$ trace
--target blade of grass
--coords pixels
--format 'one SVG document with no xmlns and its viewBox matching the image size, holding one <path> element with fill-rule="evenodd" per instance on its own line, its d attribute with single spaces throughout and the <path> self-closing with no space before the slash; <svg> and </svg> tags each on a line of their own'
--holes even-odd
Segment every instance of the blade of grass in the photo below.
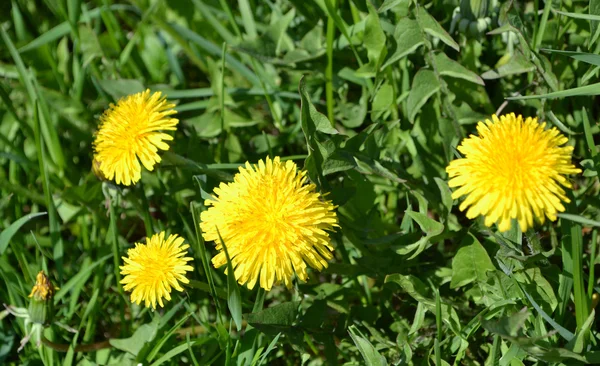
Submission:
<svg viewBox="0 0 600 366">
<path fill-rule="evenodd" d="M 598 15 L 580 13 L 566 12 L 557 10 L 553 10 L 553 12 L 566 16 L 571 18 L 588 20 L 593 21 L 600 21 L 600 16 Z"/>
<path fill-rule="evenodd" d="M 223 240 L 217 227 L 216 229 L 218 236 L 227 260 L 227 278 L 228 300 L 228 306 L 233 319 L 237 329 L 239 332 L 242 328 L 242 311 L 241 296 L 238 283 L 235 277 L 235 273 L 226 245 Z"/>
<path fill-rule="evenodd" d="M 202 1 L 198 0 L 192 0 L 193 4 L 199 11 L 202 16 L 211 26 L 214 31 L 216 31 L 227 44 L 236 44 L 236 39 L 234 35 L 226 29 L 212 13 L 209 7 L 206 6 Z"/>
<path fill-rule="evenodd" d="M 65 21 L 45 32 L 18 50 L 20 54 L 37 48 L 54 41 L 58 40 L 67 35 L 71 32 L 71 26 L 68 21 Z M 138 13 L 138 8 L 134 6 L 121 4 L 114 4 L 107 7 L 111 10 L 116 11 L 129 11 L 134 13 Z M 102 8 L 95 8 L 82 15 L 80 20 L 83 22 L 87 22 L 100 16 Z"/>
<path fill-rule="evenodd" d="M 587 145 L 590 152 L 592 158 L 596 156 L 598 151 L 597 152 L 597 147 L 595 144 L 591 129 L 590 123 L 587 111 L 585 107 L 582 107 L 582 112 L 584 132 Z"/>
<path fill-rule="evenodd" d="M 549 49 L 541 49 L 542 51 L 569 56 L 574 59 L 580 61 L 593 65 L 600 66 L 600 55 L 595 54 L 591 53 L 582 52 L 568 51 Z"/>
<path fill-rule="evenodd" d="M 199 213 L 196 208 L 197 204 L 193 203 L 190 206 L 190 210 L 192 215 L 196 238 L 197 247 L 196 252 L 200 257 L 205 274 L 207 278 L 208 283 L 210 287 L 210 292 L 216 307 L 217 313 L 217 319 L 221 319 L 221 315 L 222 313 L 219 299 L 215 285 L 211 268 L 209 264 L 207 251 L 200 227 Z"/>
<path fill-rule="evenodd" d="M 243 24 L 247 35 L 252 39 L 257 37 L 256 25 L 254 19 L 250 5 L 248 0 L 238 0 L 239 9 L 242 19 Z"/>
<path fill-rule="evenodd" d="M 58 221 L 58 216 L 51 193 L 51 189 L 44 147 L 40 132 L 39 107 L 36 101 L 34 108 L 34 131 L 37 154 L 38 154 L 39 169 L 42 177 L 42 184 L 48 213 L 50 234 L 53 244 L 53 259 L 55 262 L 59 277 L 59 281 L 62 282 L 63 274 L 63 260 L 64 250 L 62 238 L 60 234 L 60 225 Z"/>
<path fill-rule="evenodd" d="M 333 18 L 328 14 L 327 24 L 326 43 L 327 64 L 325 72 L 326 86 L 326 91 L 327 113 L 328 118 L 332 124 L 333 127 L 334 123 L 334 111 L 333 88 L 333 45 L 335 37 L 335 22 Z M 335 9 L 337 1 L 333 0 L 333 6 Z"/>
<path fill-rule="evenodd" d="M 600 83 L 596 83 L 590 85 L 578 87 L 566 90 L 537 95 L 521 96 L 507 97 L 504 99 L 511 100 L 517 100 L 540 99 L 548 99 L 561 98 L 575 96 L 587 96 L 600 95 Z"/>
<path fill-rule="evenodd" d="M 442 340 L 442 319 L 441 300 L 439 292 L 439 288 L 435 291 L 436 297 L 435 301 L 436 329 L 436 337 L 434 342 L 434 346 L 436 361 L 436 365 L 442 365 L 441 360 L 442 360 L 441 353 L 440 344 Z"/>
<path fill-rule="evenodd" d="M 0 256 L 3 255 L 10 242 L 12 238 L 21 227 L 26 223 L 32 219 L 46 214 L 46 212 L 40 212 L 38 213 L 33 213 L 22 217 L 11 224 L 4 230 L 0 234 Z"/>
<path fill-rule="evenodd" d="M 211 56 L 215 57 L 219 57 L 221 53 L 221 49 L 213 43 L 196 33 L 177 24 L 168 24 L 173 30 L 184 38 L 194 43 Z M 260 85 L 259 78 L 247 67 L 237 59 L 230 55 L 226 55 L 226 63 L 235 71 L 246 78 L 251 84 L 256 86 Z"/>
<path fill-rule="evenodd" d="M 26 88 L 30 102 L 35 109 L 33 113 L 37 113 L 38 106 L 33 104 L 41 103 L 43 122 L 40 126 L 45 143 L 49 150 L 50 156 L 53 162 L 62 170 L 65 164 L 63 152 L 56 133 L 56 129 L 49 126 L 50 122 L 48 111 L 40 97 L 34 85 L 34 77 L 31 72 L 27 70 L 23 61 L 5 30 L 0 25 L 0 35 L 6 45 L 17 68 L 21 82 Z"/>
<path fill-rule="evenodd" d="M 536 33 L 533 48 L 535 49 L 533 50 L 538 50 L 540 45 L 541 45 L 543 38 L 550 11 L 552 8 L 552 1 L 545 1 L 545 4 L 543 12 L 539 26 L 536 31 Z"/>
<path fill-rule="evenodd" d="M 593 229 L 592 234 L 591 247 L 588 266 L 589 270 L 588 281 L 588 287 L 587 291 L 589 299 L 592 299 L 594 289 L 595 279 L 595 265 L 597 253 L 597 249 L 598 231 Z"/>
<path fill-rule="evenodd" d="M 582 226 L 577 222 L 561 218 L 561 228 L 563 231 L 563 236 L 561 241 L 563 246 L 563 251 L 567 251 L 570 257 L 566 259 L 571 261 L 575 309 L 576 320 L 578 329 L 582 329 L 581 328 L 589 315 L 589 301 L 584 284 L 583 273 L 583 249 Z M 572 202 L 568 204 L 567 211 L 572 212 L 577 212 L 574 197 L 569 193 Z"/>
</svg>

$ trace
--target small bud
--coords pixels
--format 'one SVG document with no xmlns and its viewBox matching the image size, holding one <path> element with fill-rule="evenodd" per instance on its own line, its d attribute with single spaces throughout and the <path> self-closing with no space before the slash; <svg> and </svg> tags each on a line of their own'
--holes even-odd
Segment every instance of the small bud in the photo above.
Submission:
<svg viewBox="0 0 600 366">
<path fill-rule="evenodd" d="M 45 271 L 40 271 L 36 277 L 36 282 L 29 296 L 30 297 L 29 312 L 30 319 L 33 323 L 44 324 L 51 323 L 51 318 L 53 315 L 53 301 L 52 299 L 55 293 L 56 289 L 44 272 Z"/>
</svg>

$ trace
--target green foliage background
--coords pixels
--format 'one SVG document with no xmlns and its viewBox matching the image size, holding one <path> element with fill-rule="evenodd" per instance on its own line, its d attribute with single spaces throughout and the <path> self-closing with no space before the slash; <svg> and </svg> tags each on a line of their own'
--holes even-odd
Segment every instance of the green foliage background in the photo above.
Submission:
<svg viewBox="0 0 600 366">
<path fill-rule="evenodd" d="M 273 0 L 91 1 L 69 0 L 10 0 L 0 4 L 0 279 L 0 301 L 14 308 L 27 308 L 36 273 L 43 268 L 60 289 L 54 298 L 53 324 L 44 329 L 44 343 L 38 350 L 34 341 L 17 351 L 30 326 L 4 309 L 0 314 L 0 363 L 56 365 L 158 364 L 230 365 L 362 365 L 445 364 L 499 365 L 600 363 L 593 297 L 596 291 L 597 231 L 599 221 L 597 136 L 600 1 L 545 1 Z M 203 242 L 197 225 L 204 200 L 216 185 L 231 179 L 240 165 L 269 155 L 294 160 L 336 205 L 341 227 L 333 236 L 336 257 L 322 273 L 312 271 L 309 283 L 297 283 L 291 292 L 280 286 L 268 293 L 241 288 L 209 264 L 215 246 Z M 585 172 L 573 180 L 572 203 L 558 222 L 537 226 L 533 232 L 501 235 L 478 220 L 469 221 L 451 199 L 445 169 L 461 139 L 475 132 L 475 123 L 497 112 L 534 116 L 561 130 L 575 147 L 574 160 Z M 147 89 L 163 91 L 177 106 L 180 122 L 171 148 L 156 171 L 143 173 L 141 184 L 128 189 L 100 181 L 91 173 L 92 143 L 100 114 L 120 97 Z M 188 276 L 194 281 L 162 309 L 154 312 L 132 305 L 118 282 L 120 257 L 136 242 L 162 229 L 187 238 L 196 270 Z"/>
</svg>

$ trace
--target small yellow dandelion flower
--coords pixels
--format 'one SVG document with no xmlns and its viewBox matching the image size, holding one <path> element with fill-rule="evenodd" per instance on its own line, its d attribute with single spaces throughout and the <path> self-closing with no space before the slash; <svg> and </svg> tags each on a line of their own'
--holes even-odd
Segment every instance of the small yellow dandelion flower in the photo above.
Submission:
<svg viewBox="0 0 600 366">
<path fill-rule="evenodd" d="M 322 270 L 333 256 L 328 232 L 339 226 L 332 202 L 323 199 L 316 189 L 315 184 L 307 184 L 306 172 L 297 170 L 296 164 L 291 161 L 281 162 L 278 156 L 273 159 L 267 158 L 266 163 L 260 160 L 256 166 L 246 163 L 245 168 L 241 166 L 232 183 L 223 183 L 214 190 L 215 200 L 205 200 L 208 210 L 201 213 L 201 227 L 205 240 L 214 241 L 219 252 L 212 260 L 214 267 L 220 267 L 228 263 L 219 238 L 219 232 L 230 255 L 236 278 L 239 283 L 252 289 L 260 278 L 260 286 L 268 291 L 275 284 L 284 283 L 289 289 L 294 271 L 301 281 L 307 280 L 307 264 L 318 270 Z"/>
<path fill-rule="evenodd" d="M 189 245 L 184 244 L 184 239 L 175 235 L 170 235 L 165 241 L 165 231 L 147 238 L 147 244 L 136 243 L 134 248 L 128 249 L 128 257 L 123 257 L 125 265 L 121 266 L 121 273 L 124 277 L 121 282 L 126 291 L 131 291 L 131 301 L 138 304 L 144 301 L 146 307 L 156 308 L 156 303 L 163 307 L 163 297 L 169 302 L 170 298 L 171 286 L 178 291 L 184 291 L 178 282 L 189 283 L 189 280 L 185 277 L 186 271 L 193 271 L 192 267 L 186 264 L 193 259 L 184 256 Z"/>
<path fill-rule="evenodd" d="M 36 281 L 29 296 L 31 298 L 33 298 L 39 301 L 44 301 L 52 298 L 55 292 L 59 288 L 57 288 L 51 283 L 49 279 L 46 275 L 44 271 L 40 271 L 36 277 Z"/>
<path fill-rule="evenodd" d="M 467 196 L 459 207 L 461 211 L 468 208 L 467 217 L 472 219 L 480 215 L 485 217 L 485 225 L 490 226 L 497 221 L 499 230 L 503 232 L 510 229 L 512 219 L 516 219 L 523 232 L 532 227 L 534 219 L 542 224 L 546 217 L 552 221 L 556 220 L 557 213 L 565 210 L 561 201 L 570 202 L 561 186 L 571 189 L 571 184 L 564 175 L 582 172 L 571 163 L 572 146 L 563 146 L 569 140 L 555 128 L 545 129 L 546 123 L 539 124 L 536 118 L 523 118 L 512 113 L 499 117 L 493 115 L 491 121 L 479 122 L 477 126 L 478 136 L 472 135 L 462 141 L 458 149 L 465 157 L 451 161 L 446 170 L 450 177 L 449 186 L 457 189 L 452 193 L 452 199 Z"/>
<path fill-rule="evenodd" d="M 141 170 L 140 161 L 148 170 L 152 171 L 155 164 L 161 161 L 158 150 L 169 150 L 169 145 L 163 141 L 174 140 L 171 136 L 161 131 L 175 130 L 179 120 L 169 117 L 177 112 L 172 108 L 176 105 L 167 102 L 160 92 L 156 92 L 150 95 L 150 89 L 142 92 L 120 99 L 116 105 L 111 104 L 101 117 L 99 129 L 96 134 L 94 144 L 95 151 L 94 158 L 94 163 L 99 165 L 95 167 L 109 180 L 115 180 L 117 184 L 131 185 L 136 183 L 141 177 Z"/>
</svg>

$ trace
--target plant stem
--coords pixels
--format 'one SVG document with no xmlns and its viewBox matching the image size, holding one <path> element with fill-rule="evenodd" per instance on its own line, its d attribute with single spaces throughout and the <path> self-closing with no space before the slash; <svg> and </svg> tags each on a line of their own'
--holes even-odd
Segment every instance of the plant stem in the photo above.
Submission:
<svg viewBox="0 0 600 366">
<path fill-rule="evenodd" d="M 334 118 L 333 83 L 332 85 L 333 73 L 333 45 L 335 34 L 335 24 L 334 20 L 331 15 L 328 15 L 327 26 L 327 64 L 325 72 L 326 82 L 326 91 L 327 113 L 328 118 L 333 127 L 335 125 Z M 333 0 L 333 8 L 337 7 L 337 1 Z"/>
</svg>

